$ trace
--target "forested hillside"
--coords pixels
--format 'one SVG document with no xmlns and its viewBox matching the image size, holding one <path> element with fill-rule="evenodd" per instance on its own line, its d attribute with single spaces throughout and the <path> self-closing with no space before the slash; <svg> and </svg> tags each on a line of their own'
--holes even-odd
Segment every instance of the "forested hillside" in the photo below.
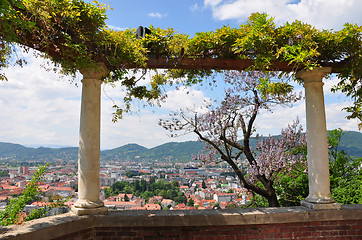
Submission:
<svg viewBox="0 0 362 240">
<path fill-rule="evenodd" d="M 346 131 L 342 137 L 341 142 L 339 148 L 339 150 L 344 150 L 348 155 L 356 157 L 362 157 L 362 133 L 358 132 L 350 131 Z"/>
<path fill-rule="evenodd" d="M 190 161 L 192 154 L 196 154 L 203 149 L 204 143 L 195 141 L 189 141 L 187 142 L 170 142 L 149 149 L 136 144 L 129 144 L 113 149 L 101 151 L 101 161 L 135 161 L 139 160 L 164 161 L 177 161 L 181 162 Z M 77 161 L 78 155 L 78 147 L 58 148 L 45 148 L 47 147 L 31 148 L 17 144 L 0 142 L 0 160 L 13 159 L 20 161 L 29 161 L 33 160 L 49 162 L 61 160 L 70 161 Z M 362 133 L 349 131 L 345 131 L 338 149 L 346 151 L 348 155 L 356 157 L 362 157 Z M 255 146 L 256 138 L 251 139 L 251 144 Z"/>
</svg>

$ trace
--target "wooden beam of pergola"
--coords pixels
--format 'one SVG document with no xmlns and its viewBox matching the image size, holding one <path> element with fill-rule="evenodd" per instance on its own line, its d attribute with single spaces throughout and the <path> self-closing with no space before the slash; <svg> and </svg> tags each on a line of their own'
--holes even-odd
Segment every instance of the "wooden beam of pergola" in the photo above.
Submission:
<svg viewBox="0 0 362 240">
<path fill-rule="evenodd" d="M 253 60 L 249 59 L 233 59 L 211 58 L 179 58 L 171 59 L 163 57 L 149 57 L 146 63 L 146 68 L 151 69 L 174 69 L 197 70 L 246 70 L 254 64 Z M 303 67 L 295 64 L 291 64 L 287 62 L 272 61 L 270 66 L 267 70 L 273 71 L 294 72 L 301 69 Z M 340 73 L 342 68 L 341 67 L 342 63 L 326 63 L 320 65 L 323 67 L 332 67 L 332 73 Z M 139 66 L 132 64 L 127 63 L 122 66 L 129 69 L 132 68 L 140 68 Z"/>
<path fill-rule="evenodd" d="M 93 60 L 96 62 L 103 62 L 109 70 L 114 70 L 118 68 L 129 69 L 143 68 L 152 69 L 173 69 L 196 70 L 245 70 L 254 65 L 254 61 L 251 59 L 213 58 L 193 58 L 189 57 L 177 58 L 169 58 L 162 56 L 149 56 L 145 66 L 141 66 L 131 62 L 125 62 L 115 65 L 111 64 L 105 56 L 96 56 Z M 24 39 L 24 45 L 31 48 L 45 53 L 56 58 L 60 58 L 64 57 L 62 51 L 72 51 L 62 44 L 62 50 L 57 49 L 54 44 L 44 47 L 37 45 L 33 35 L 27 35 Z M 294 63 L 285 62 L 273 60 L 267 70 L 272 71 L 295 72 L 303 68 L 302 64 L 298 65 Z M 331 67 L 331 73 L 340 73 L 342 70 L 346 62 L 341 62 L 335 63 L 330 62 L 326 63 L 318 63 L 322 67 Z"/>
<path fill-rule="evenodd" d="M 96 56 L 93 60 L 96 62 L 103 62 L 109 70 L 114 70 L 118 68 L 129 69 L 143 68 L 152 69 L 173 69 L 196 70 L 245 70 L 254 65 L 254 61 L 251 59 L 213 58 L 193 58 L 189 57 L 177 58 L 169 58 L 162 56 L 149 56 L 145 66 L 141 66 L 131 62 L 124 62 L 120 64 L 114 65 L 108 61 L 107 57 L 103 55 L 104 56 Z M 48 55 L 59 59 L 63 58 L 63 51 L 71 51 L 68 47 L 63 44 L 61 49 L 57 49 L 56 45 L 39 46 L 35 37 L 28 33 L 24 38 L 23 45 L 39 51 L 47 53 Z M 273 60 L 267 70 L 272 71 L 295 72 L 303 68 L 302 64 L 298 65 L 294 63 L 285 62 Z M 347 62 L 343 61 L 341 62 L 336 62 L 318 63 L 322 67 L 331 67 L 331 73 L 340 73 Z"/>
</svg>

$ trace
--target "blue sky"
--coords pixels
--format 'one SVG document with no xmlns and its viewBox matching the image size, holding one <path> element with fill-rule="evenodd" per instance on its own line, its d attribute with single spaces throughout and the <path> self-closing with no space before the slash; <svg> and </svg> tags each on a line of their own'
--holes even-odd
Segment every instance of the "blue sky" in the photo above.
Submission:
<svg viewBox="0 0 362 240">
<path fill-rule="evenodd" d="M 228 24 L 232 27 L 236 27 L 245 22 L 250 14 L 257 11 L 266 12 L 275 17 L 275 22 L 280 25 L 288 21 L 301 20 L 322 29 L 341 29 L 346 21 L 362 25 L 362 1 L 358 0 L 277 0 L 143 0 L 124 1 L 116 0 L 103 0 L 102 2 L 110 5 L 114 10 L 108 11 L 109 18 L 106 24 L 115 29 L 136 28 L 141 25 L 165 28 L 169 27 L 193 37 L 196 32 L 205 31 L 210 31 Z M 79 135 L 79 121 L 81 86 L 79 76 L 75 83 L 69 83 L 69 79 L 61 79 L 53 73 L 45 71 L 41 66 L 45 63 L 43 59 L 38 59 L 27 53 L 19 53 L 27 58 L 29 63 L 23 68 L 16 66 L 5 70 L 9 82 L 0 82 L 0 141 L 39 146 L 40 145 L 77 146 Z M 180 91 L 169 89 L 167 102 L 163 104 L 161 109 L 157 108 L 143 108 L 143 102 L 136 102 L 134 107 L 138 112 L 128 116 L 116 123 L 112 123 L 113 100 L 121 104 L 122 90 L 118 87 L 102 86 L 102 114 L 101 149 L 109 149 L 129 143 L 135 143 L 148 147 L 153 147 L 166 142 L 174 141 L 197 140 L 193 134 L 179 138 L 173 139 L 157 124 L 159 118 L 166 118 L 169 112 L 177 110 L 181 107 L 189 107 L 196 106 L 205 99 L 223 95 L 222 87 L 213 90 L 195 87 Z M 258 119 L 256 125 L 258 132 L 264 135 L 277 134 L 298 116 L 304 125 L 305 119 L 304 100 L 289 109 L 278 108 L 272 113 L 262 113 Z M 345 120 L 345 113 L 340 110 L 349 104 L 348 100 L 340 93 L 332 94 L 329 89 L 338 79 L 333 78 L 325 81 L 325 98 L 328 130 L 339 127 L 346 130 L 358 130 L 356 121 Z M 304 91 L 301 86 L 296 85 L 296 91 Z"/>
<path fill-rule="evenodd" d="M 102 1 L 115 9 L 108 11 L 109 20 L 106 22 L 112 26 L 122 28 L 136 28 L 139 26 L 147 26 L 151 25 L 163 28 L 172 28 L 180 32 L 192 35 L 196 32 L 201 31 L 211 31 L 218 27 L 222 27 L 224 22 L 224 24 L 229 24 L 225 21 L 219 21 L 211 19 L 210 20 L 211 10 L 203 7 L 203 1 L 179 1 L 175 0 L 165 1 L 158 0 L 150 1 L 143 1 L 139 0 L 133 1 L 122 1 L 108 0 L 110 1 Z"/>
</svg>

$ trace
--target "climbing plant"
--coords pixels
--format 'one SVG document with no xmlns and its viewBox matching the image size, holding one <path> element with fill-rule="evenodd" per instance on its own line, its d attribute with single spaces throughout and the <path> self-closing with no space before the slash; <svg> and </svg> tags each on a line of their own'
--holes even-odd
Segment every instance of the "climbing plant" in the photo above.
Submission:
<svg viewBox="0 0 362 240">
<path fill-rule="evenodd" d="M 18 197 L 11 199 L 9 204 L 5 207 L 4 211 L 0 211 L 0 225 L 5 226 L 14 224 L 20 222 L 21 212 L 23 212 L 26 205 L 31 203 L 39 192 L 39 182 L 41 182 L 48 164 L 43 166 L 39 166 L 33 175 L 31 179 L 27 184 L 21 195 Z M 36 211 L 32 212 L 31 217 L 36 215 L 39 217 L 44 213 L 38 214 L 41 209 Z"/>
<path fill-rule="evenodd" d="M 341 31 L 320 30 L 308 24 L 297 21 L 279 26 L 275 24 L 274 19 L 265 13 L 253 13 L 246 23 L 237 28 L 226 26 L 214 31 L 196 33 L 194 37 L 177 32 L 172 29 L 162 29 L 150 26 L 150 33 L 142 38 L 136 38 L 136 29 L 127 29 L 119 32 L 108 28 L 105 23 L 109 7 L 95 0 L 92 4 L 79 0 L 2 0 L 0 4 L 0 69 L 9 66 L 17 46 L 26 49 L 31 48 L 37 50 L 40 56 L 50 59 L 61 73 L 73 75 L 79 69 L 87 67 L 94 68 L 101 61 L 108 69 L 110 74 L 103 79 L 109 83 L 119 81 L 125 90 L 125 108 L 116 107 L 116 115 L 121 115 L 124 110 L 129 110 L 129 103 L 135 98 L 151 101 L 160 98 L 163 92 L 162 86 L 178 79 L 183 79 L 185 84 L 192 84 L 211 74 L 210 70 L 201 69 L 171 70 L 155 74 L 149 85 L 142 85 L 129 69 L 134 68 L 146 69 L 150 58 L 161 58 L 167 61 L 176 60 L 173 68 L 177 68 L 177 60 L 190 58 L 195 59 L 238 59 L 253 60 L 249 69 L 270 70 L 275 62 L 286 62 L 296 71 L 302 69 L 311 69 L 322 66 L 331 66 L 341 80 L 333 90 L 340 90 L 353 99 L 354 104 L 346 109 L 350 114 L 349 118 L 356 118 L 362 121 L 361 80 L 362 76 L 361 37 L 361 26 L 347 23 Z M 5 75 L 0 72 L 0 79 L 6 79 Z"/>
</svg>

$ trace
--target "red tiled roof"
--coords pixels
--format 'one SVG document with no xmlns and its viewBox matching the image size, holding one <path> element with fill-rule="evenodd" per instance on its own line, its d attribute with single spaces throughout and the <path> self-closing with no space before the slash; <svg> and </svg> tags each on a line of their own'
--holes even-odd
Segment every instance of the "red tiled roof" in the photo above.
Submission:
<svg viewBox="0 0 362 240">
<path fill-rule="evenodd" d="M 131 207 L 131 210 L 146 210 L 146 208 L 144 207 Z"/>
<path fill-rule="evenodd" d="M 146 204 L 145 206 L 146 210 L 161 210 L 161 206 L 157 204 Z"/>
<path fill-rule="evenodd" d="M 133 202 L 117 201 L 109 201 L 105 200 L 104 203 L 104 204 L 111 205 L 137 205 L 137 203 Z"/>
<path fill-rule="evenodd" d="M 10 200 L 11 196 L 0 196 L 0 201 L 5 201 L 8 197 Z"/>
<path fill-rule="evenodd" d="M 40 207 L 49 206 L 52 204 L 49 202 L 45 202 L 39 201 L 41 202 L 34 202 L 30 205 L 34 205 Z"/>
<path fill-rule="evenodd" d="M 75 190 L 73 188 L 69 187 L 50 187 L 53 189 L 59 191 L 66 191 L 75 192 Z"/>
</svg>

